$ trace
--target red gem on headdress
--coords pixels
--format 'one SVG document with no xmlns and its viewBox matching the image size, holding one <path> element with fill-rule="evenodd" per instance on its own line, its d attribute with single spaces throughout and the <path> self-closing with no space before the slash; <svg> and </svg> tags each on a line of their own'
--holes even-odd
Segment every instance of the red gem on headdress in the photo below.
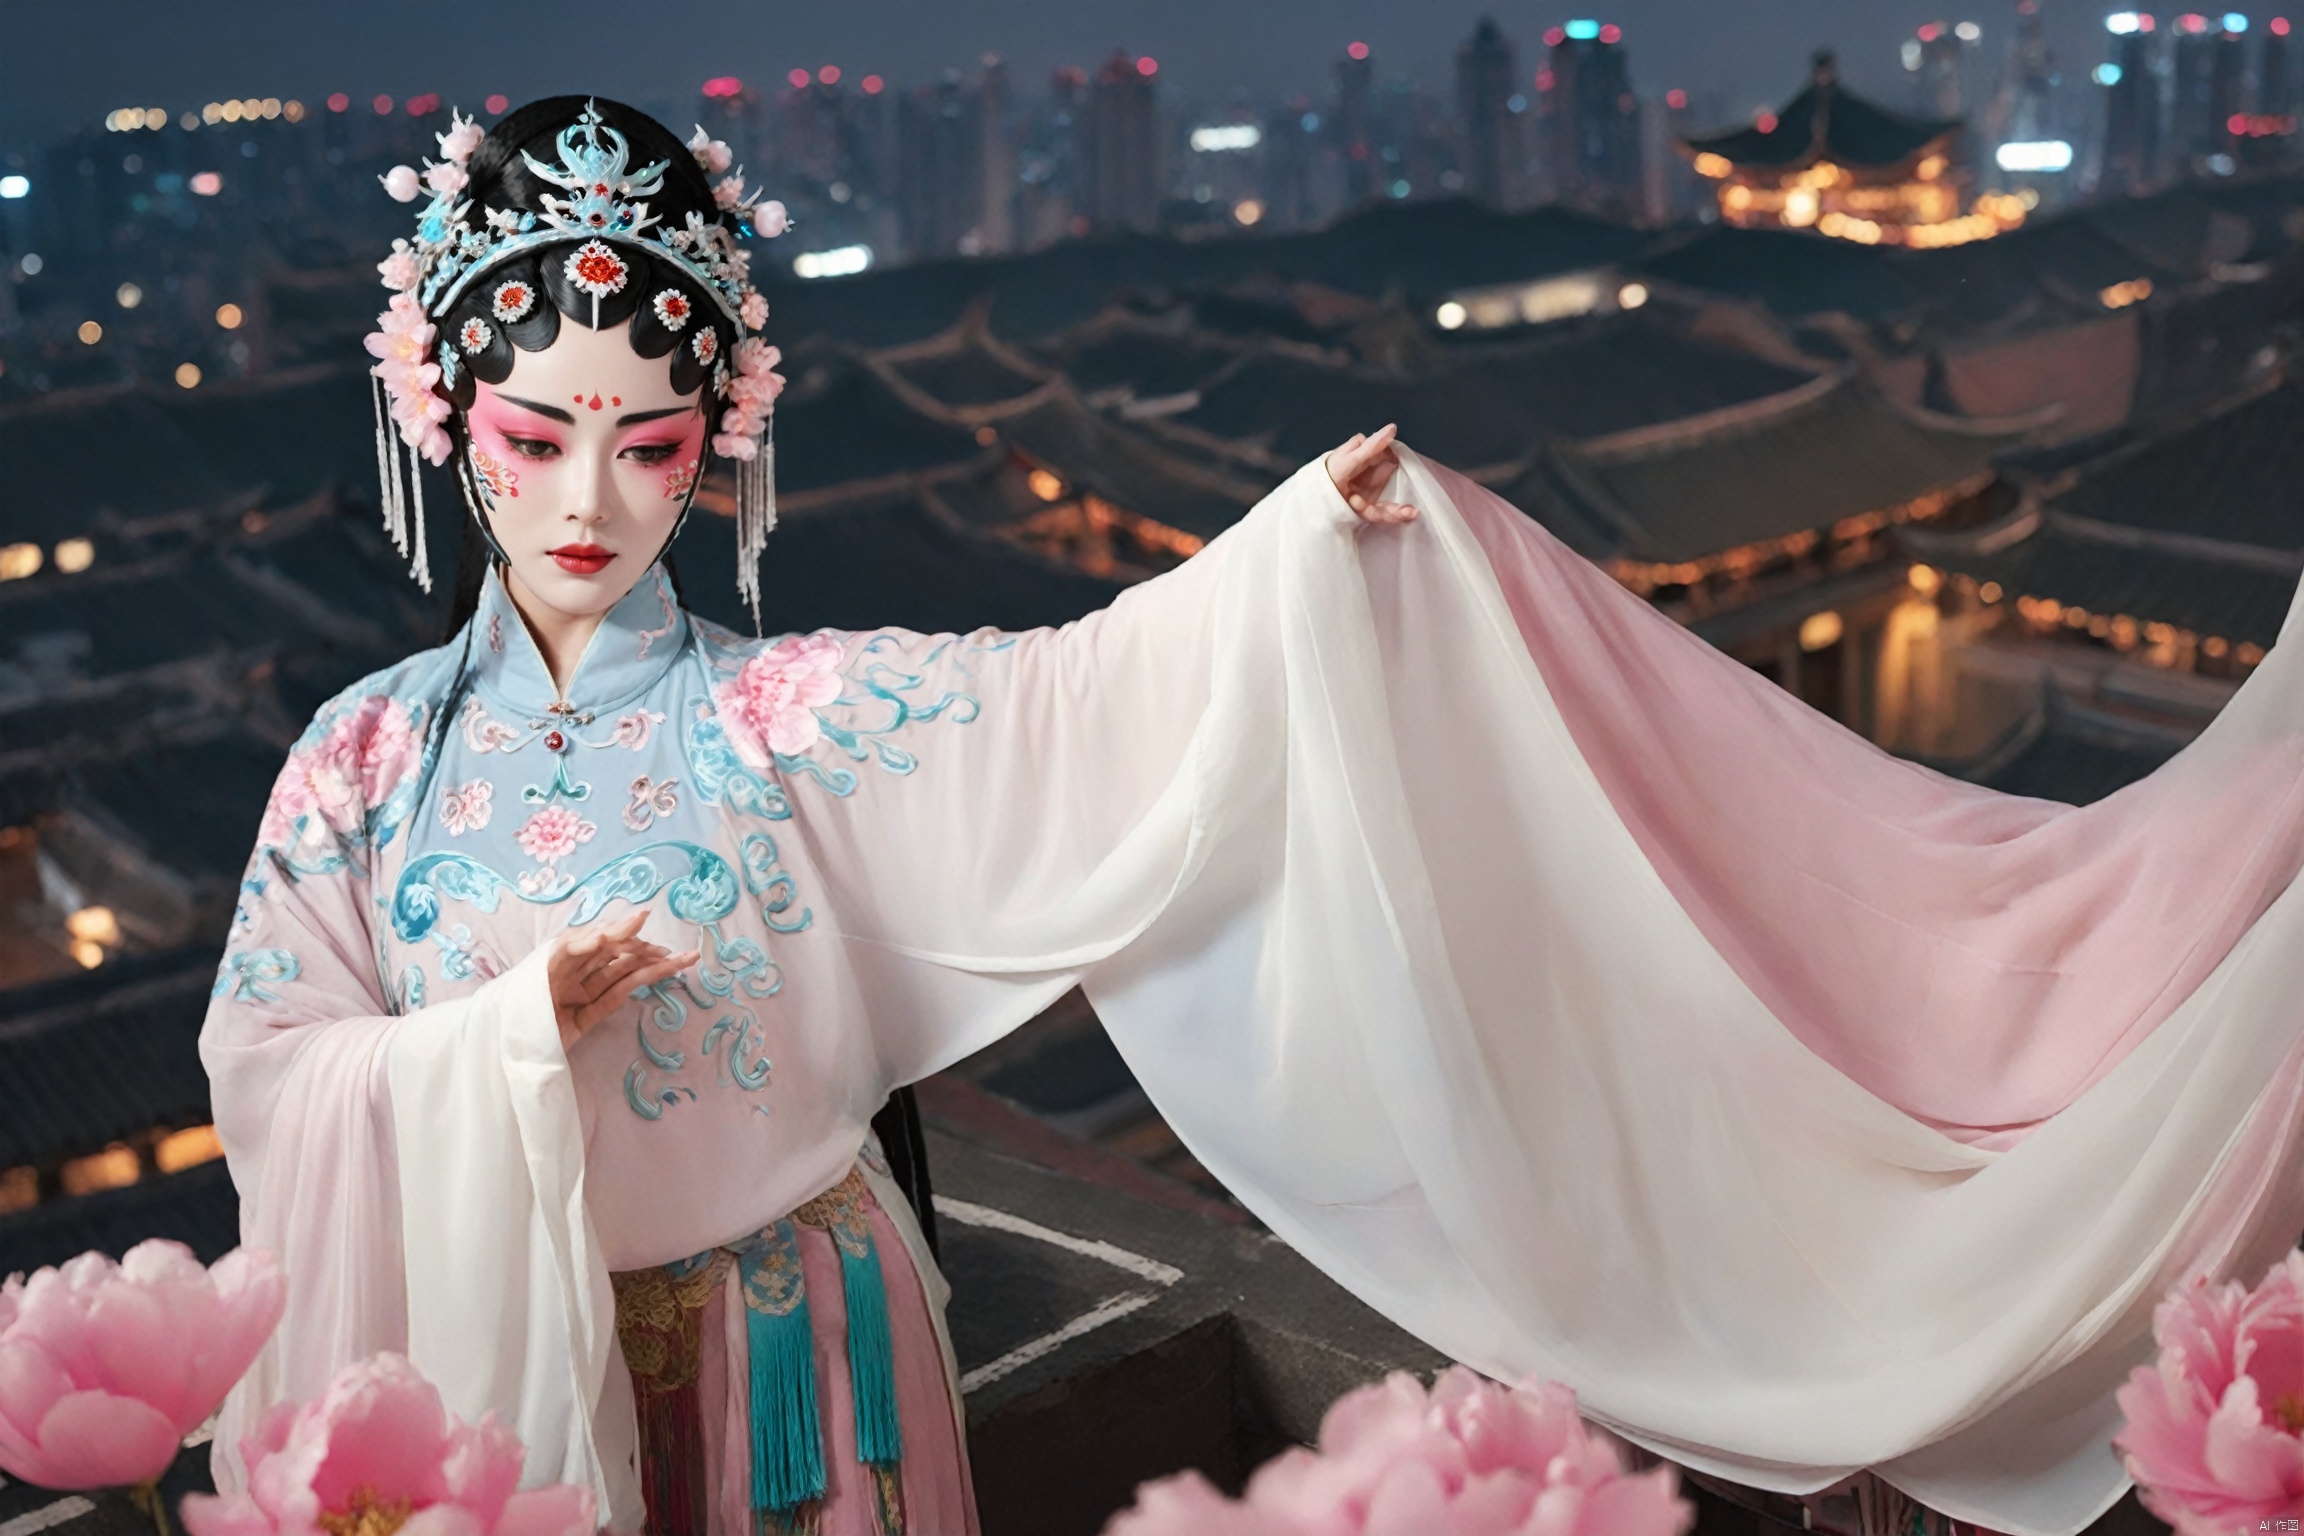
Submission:
<svg viewBox="0 0 2304 1536">
<path fill-rule="evenodd" d="M 569 281 L 578 288 L 598 298 L 620 291 L 626 284 L 629 274 L 628 264 L 602 242 L 595 239 L 578 248 L 568 259 L 565 270 Z"/>
<path fill-rule="evenodd" d="M 692 315 L 692 306 L 688 298 L 675 290 L 667 289 L 656 295 L 652 302 L 656 316 L 665 329 L 675 332 L 685 327 Z"/>
<path fill-rule="evenodd" d="M 486 348 L 493 339 L 493 331 L 484 319 L 474 316 L 467 319 L 459 330 L 458 343 L 467 354 L 476 354 Z"/>
<path fill-rule="evenodd" d="M 718 353 L 717 333 L 708 327 L 699 332 L 691 343 L 694 354 L 699 362 L 709 365 Z"/>
<path fill-rule="evenodd" d="M 534 307 L 534 293 L 532 287 L 524 281 L 510 280 L 499 285 L 494 291 L 491 301 L 491 310 L 498 322 L 510 324 L 524 318 Z"/>
</svg>

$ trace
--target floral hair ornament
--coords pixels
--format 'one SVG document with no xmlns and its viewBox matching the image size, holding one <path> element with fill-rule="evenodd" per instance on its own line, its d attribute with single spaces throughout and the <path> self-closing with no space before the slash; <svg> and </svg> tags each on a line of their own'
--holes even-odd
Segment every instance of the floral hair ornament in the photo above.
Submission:
<svg viewBox="0 0 2304 1536">
<path fill-rule="evenodd" d="M 440 338 L 434 322 L 491 272 L 524 253 L 576 243 L 563 268 L 572 286 L 598 300 L 623 289 L 631 278 L 628 248 L 670 263 L 709 295 L 738 338 L 731 367 L 715 366 L 711 386 L 725 403 L 711 448 L 735 467 L 739 590 L 759 624 L 758 560 L 775 521 L 772 409 L 786 381 L 773 370 L 781 355 L 761 338 L 769 308 L 750 280 L 742 236 L 775 237 L 790 227 L 785 207 L 748 190 L 727 146 L 698 129 L 687 147 L 712 185 L 715 217 L 691 210 L 677 229 L 660 222 L 645 200 L 660 195 L 667 160 L 633 168 L 629 141 L 590 104 L 556 136 L 554 162 L 521 151 L 529 172 L 566 195 L 542 195 L 542 211 L 478 207 L 467 197 L 470 159 L 484 137 L 474 121 L 452 113 L 450 131 L 438 135 L 441 161 L 393 168 L 381 181 L 396 201 L 413 202 L 428 189 L 413 241 L 399 239 L 378 270 L 394 296 L 365 345 L 375 358 L 377 445 L 386 526 L 424 589 L 430 590 L 418 460 L 443 465 L 455 447 L 445 425 L 452 408 L 436 391 L 458 340 Z M 531 313 L 538 299 L 533 283 L 514 278 L 497 284 L 487 306 L 498 324 L 510 325 Z M 694 318 L 686 296 L 669 289 L 652 301 L 667 329 L 681 329 Z"/>
</svg>

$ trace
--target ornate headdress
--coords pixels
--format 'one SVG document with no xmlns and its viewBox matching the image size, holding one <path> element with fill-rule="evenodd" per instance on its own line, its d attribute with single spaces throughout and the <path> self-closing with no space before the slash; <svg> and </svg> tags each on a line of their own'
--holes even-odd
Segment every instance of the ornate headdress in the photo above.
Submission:
<svg viewBox="0 0 2304 1536">
<path fill-rule="evenodd" d="M 434 322 L 504 263 L 539 248 L 579 241 L 562 260 L 568 285 L 592 297 L 595 326 L 601 298 L 622 291 L 635 275 L 622 250 L 638 250 L 685 273 L 713 300 L 740 339 L 730 357 L 717 356 L 718 333 L 700 326 L 688 342 L 715 395 L 726 404 L 710 447 L 735 463 L 739 590 L 759 617 L 758 559 L 775 520 L 771 415 L 785 380 L 774 371 L 781 352 L 760 337 L 769 308 L 748 277 L 749 256 L 728 223 L 691 210 L 678 228 L 662 225 L 645 200 L 660 193 L 667 160 L 633 168 L 629 142 L 588 103 L 578 119 L 557 134 L 555 164 L 520 151 L 530 173 L 566 194 L 541 196 L 542 211 L 478 207 L 467 197 L 468 163 L 484 137 L 475 121 L 452 113 L 450 130 L 438 136 L 442 158 L 422 171 L 398 165 L 381 180 L 396 201 L 411 202 L 430 189 L 413 241 L 400 238 L 378 269 L 394 295 L 365 346 L 376 357 L 377 443 L 386 529 L 426 590 L 430 588 L 418 459 L 443 465 L 454 448 L 446 427 L 451 405 L 433 386 L 454 383 L 465 352 L 486 346 L 485 319 L 467 320 L 459 336 L 442 336 Z M 730 174 L 731 151 L 699 127 L 687 146 L 704 172 L 722 177 L 711 187 L 717 208 L 760 236 L 779 236 L 788 224 L 783 206 L 746 190 L 740 169 Z M 522 320 L 539 300 L 529 283 L 501 283 L 488 306 L 499 325 Z M 652 299 L 658 323 L 677 333 L 691 321 L 687 295 L 670 288 Z M 408 454 L 405 467 L 386 427 L 387 414 Z"/>
</svg>

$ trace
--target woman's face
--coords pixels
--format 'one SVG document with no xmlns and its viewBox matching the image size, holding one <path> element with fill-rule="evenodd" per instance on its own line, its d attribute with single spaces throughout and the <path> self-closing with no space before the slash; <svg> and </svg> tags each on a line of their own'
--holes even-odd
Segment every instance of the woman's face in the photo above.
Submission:
<svg viewBox="0 0 2304 1536">
<path fill-rule="evenodd" d="M 665 546 L 699 470 L 707 428 L 704 389 L 683 398 L 671 388 L 669 358 L 643 359 L 629 345 L 628 324 L 597 332 L 566 318 L 553 345 L 539 353 L 515 349 L 512 372 L 501 386 L 479 381 L 468 419 L 472 468 L 497 541 L 509 560 L 515 593 L 572 619 L 604 614 L 633 587 Z"/>
</svg>

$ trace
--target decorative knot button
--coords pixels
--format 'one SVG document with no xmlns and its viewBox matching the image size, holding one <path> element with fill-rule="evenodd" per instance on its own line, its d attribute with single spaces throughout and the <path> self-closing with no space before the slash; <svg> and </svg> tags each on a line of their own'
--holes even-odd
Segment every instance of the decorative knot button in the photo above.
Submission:
<svg viewBox="0 0 2304 1536">
<path fill-rule="evenodd" d="M 568 744 L 567 739 L 561 731 L 556 729 L 547 732 L 542 741 L 547 750 L 556 754 L 564 752 Z"/>
</svg>

